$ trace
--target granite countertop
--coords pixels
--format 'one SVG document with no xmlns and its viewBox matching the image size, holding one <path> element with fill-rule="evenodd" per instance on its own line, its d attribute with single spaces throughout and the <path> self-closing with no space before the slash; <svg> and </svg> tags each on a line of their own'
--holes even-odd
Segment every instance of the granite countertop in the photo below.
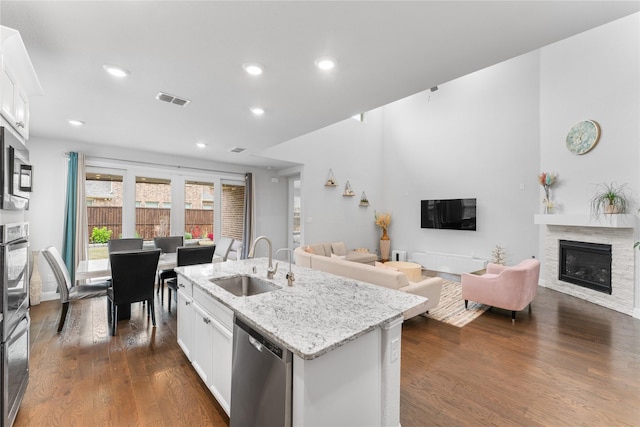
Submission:
<svg viewBox="0 0 640 427">
<path fill-rule="evenodd" d="M 175 268 L 176 272 L 229 308 L 238 316 L 253 325 L 255 329 L 300 357 L 308 360 L 316 358 L 379 327 L 401 318 L 404 312 L 414 307 L 426 304 L 426 298 L 294 265 L 295 282 L 293 287 L 287 286 L 288 263 L 281 261 L 274 279 L 269 281 L 281 287 L 281 289 L 247 297 L 237 297 L 212 283 L 209 279 L 226 277 L 237 274 L 245 274 L 266 280 L 267 257 Z M 254 266 L 258 269 L 256 274 L 251 272 Z"/>
</svg>

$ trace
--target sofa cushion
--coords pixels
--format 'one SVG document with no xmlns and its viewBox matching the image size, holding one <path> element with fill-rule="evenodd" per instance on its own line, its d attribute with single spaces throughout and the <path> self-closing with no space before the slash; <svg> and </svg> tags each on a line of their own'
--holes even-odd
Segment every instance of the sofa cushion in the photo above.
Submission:
<svg viewBox="0 0 640 427">
<path fill-rule="evenodd" d="M 349 278 L 393 289 L 398 290 L 408 285 L 408 279 L 403 273 L 387 269 L 380 269 L 370 265 L 343 260 L 335 258 L 325 258 L 315 257 L 312 262 L 312 268 Z"/>
<path fill-rule="evenodd" d="M 345 259 L 345 255 L 338 255 L 334 253 L 332 253 L 331 256 L 331 258 Z"/>
<path fill-rule="evenodd" d="M 374 266 L 377 268 L 390 269 L 388 270 L 400 271 L 399 269 L 394 267 L 388 266 L 383 263 L 376 261 L 375 262 Z"/>
<path fill-rule="evenodd" d="M 346 248 L 344 242 L 333 242 L 332 245 L 332 253 L 339 256 L 345 256 L 346 254 Z"/>
<path fill-rule="evenodd" d="M 309 246 L 313 252 L 312 253 L 316 255 L 325 256 L 329 256 L 330 251 L 328 255 L 325 251 L 325 249 L 324 244 L 320 243 L 319 244 L 315 244 L 309 245 Z"/>
<path fill-rule="evenodd" d="M 368 252 L 354 251 L 349 251 L 346 255 L 345 260 L 353 262 L 373 265 L 377 259 L 377 255 Z"/>
</svg>

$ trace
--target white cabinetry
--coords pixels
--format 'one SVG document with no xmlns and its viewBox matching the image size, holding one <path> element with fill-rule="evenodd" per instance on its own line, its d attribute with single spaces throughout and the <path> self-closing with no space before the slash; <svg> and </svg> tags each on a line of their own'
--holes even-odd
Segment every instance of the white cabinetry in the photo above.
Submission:
<svg viewBox="0 0 640 427">
<path fill-rule="evenodd" d="M 178 276 L 179 290 L 178 289 L 177 319 L 178 343 L 191 362 L 194 368 L 224 410 L 229 414 L 230 408 L 231 385 L 233 312 L 197 287 L 193 286 L 181 276 Z"/>
<path fill-rule="evenodd" d="M 184 288 L 179 288 L 177 294 L 177 342 L 187 357 L 190 362 L 193 358 L 192 352 L 193 346 L 194 313 L 193 306 L 193 300 L 190 294 L 187 293 Z"/>
<path fill-rule="evenodd" d="M 0 50 L 2 54 L 0 105 L 0 113 L 2 117 L 2 124 L 7 124 L 26 140 L 29 135 L 29 96 L 42 95 L 42 89 L 19 32 L 8 27 L 0 26 Z"/>
</svg>

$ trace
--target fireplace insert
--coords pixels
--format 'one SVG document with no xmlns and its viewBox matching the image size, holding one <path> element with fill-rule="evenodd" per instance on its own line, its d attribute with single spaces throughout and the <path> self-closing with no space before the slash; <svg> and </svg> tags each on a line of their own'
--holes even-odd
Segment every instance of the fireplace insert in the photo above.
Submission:
<svg viewBox="0 0 640 427">
<path fill-rule="evenodd" d="M 611 273 L 612 255 L 612 250 L 611 245 L 563 240 L 559 241 L 559 280 L 571 283 L 608 294 L 612 293 Z"/>
</svg>

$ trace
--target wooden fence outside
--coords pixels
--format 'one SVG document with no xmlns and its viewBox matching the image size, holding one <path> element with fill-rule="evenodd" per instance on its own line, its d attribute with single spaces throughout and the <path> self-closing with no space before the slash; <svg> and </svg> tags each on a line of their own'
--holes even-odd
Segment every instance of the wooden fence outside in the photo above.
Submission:
<svg viewBox="0 0 640 427">
<path fill-rule="evenodd" d="M 153 237 L 170 235 L 170 209 L 156 208 L 136 208 L 136 234 L 146 240 L 153 240 Z M 94 227 L 100 228 L 105 227 L 112 232 L 111 238 L 118 238 L 122 237 L 122 207 L 111 207 L 87 206 L 88 226 L 88 232 L 90 237 Z M 185 209 L 185 231 L 191 233 L 193 238 L 204 237 L 213 230 L 214 212 L 209 209 Z M 196 235 L 199 231 L 200 235 Z"/>
</svg>

